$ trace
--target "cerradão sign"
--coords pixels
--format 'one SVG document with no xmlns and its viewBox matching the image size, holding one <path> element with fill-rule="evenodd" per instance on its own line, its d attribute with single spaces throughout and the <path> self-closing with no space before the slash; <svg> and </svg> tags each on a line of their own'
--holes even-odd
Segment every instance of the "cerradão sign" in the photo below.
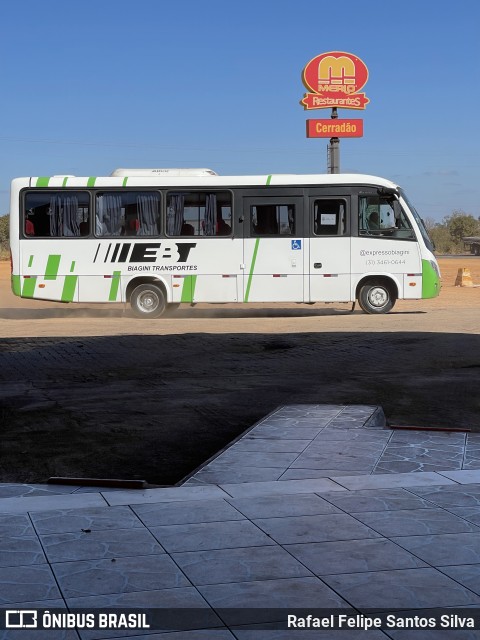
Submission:
<svg viewBox="0 0 480 640">
<path fill-rule="evenodd" d="M 306 121 L 307 127 L 307 138 L 313 138 L 349 137 L 363 137 L 363 120 L 359 119 L 310 119 Z"/>
</svg>

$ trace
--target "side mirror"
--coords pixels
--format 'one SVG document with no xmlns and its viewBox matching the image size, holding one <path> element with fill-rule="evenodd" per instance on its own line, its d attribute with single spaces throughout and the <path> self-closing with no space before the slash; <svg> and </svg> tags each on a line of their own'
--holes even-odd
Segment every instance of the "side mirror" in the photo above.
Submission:
<svg viewBox="0 0 480 640">
<path fill-rule="evenodd" d="M 381 196 L 398 196 L 398 190 L 394 188 L 388 187 L 380 187 L 377 189 L 377 193 Z"/>
</svg>

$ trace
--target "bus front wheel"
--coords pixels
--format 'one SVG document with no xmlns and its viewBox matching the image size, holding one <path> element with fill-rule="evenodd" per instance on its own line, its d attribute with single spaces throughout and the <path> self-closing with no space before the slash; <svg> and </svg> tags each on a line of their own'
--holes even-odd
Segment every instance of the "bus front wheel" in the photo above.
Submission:
<svg viewBox="0 0 480 640">
<path fill-rule="evenodd" d="M 157 286 L 153 284 L 141 284 L 132 291 L 130 302 L 133 312 L 137 317 L 146 318 L 158 318 L 166 311 L 166 300 L 163 291 Z"/>
<path fill-rule="evenodd" d="M 372 314 L 377 314 L 386 313 L 392 309 L 395 303 L 395 299 L 390 290 L 384 283 L 368 283 L 361 287 L 358 297 L 358 301 L 361 308 L 365 313 Z"/>
</svg>

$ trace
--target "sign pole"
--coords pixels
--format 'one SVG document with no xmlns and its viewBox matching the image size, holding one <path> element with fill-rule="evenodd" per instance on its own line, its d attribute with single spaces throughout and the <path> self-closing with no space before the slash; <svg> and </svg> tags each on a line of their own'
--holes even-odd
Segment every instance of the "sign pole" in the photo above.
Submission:
<svg viewBox="0 0 480 640">
<path fill-rule="evenodd" d="M 340 141 L 338 137 L 331 137 L 330 140 L 330 146 L 328 156 L 328 174 L 336 174 L 340 173 Z M 331 119 L 338 119 L 337 107 L 332 108 Z"/>
<path fill-rule="evenodd" d="M 360 92 L 368 80 L 368 70 L 364 62 L 357 56 L 350 53 L 339 51 L 330 51 L 316 56 L 303 68 L 302 81 L 308 91 L 300 102 L 306 110 L 332 108 L 330 119 L 307 119 L 306 138 L 331 138 L 327 148 L 327 173 L 332 174 L 340 174 L 340 137 L 363 137 L 363 120 L 357 119 L 338 119 L 337 107 L 349 109 L 363 110 L 370 101 L 365 94 Z"/>
</svg>

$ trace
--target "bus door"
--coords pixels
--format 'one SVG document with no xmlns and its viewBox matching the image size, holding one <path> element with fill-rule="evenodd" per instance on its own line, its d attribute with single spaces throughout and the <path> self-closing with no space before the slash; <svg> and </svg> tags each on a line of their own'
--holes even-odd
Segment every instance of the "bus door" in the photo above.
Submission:
<svg viewBox="0 0 480 640">
<path fill-rule="evenodd" d="M 308 301 L 313 302 L 319 301 L 344 302 L 351 301 L 350 200 L 350 195 L 327 195 L 323 189 L 320 195 L 312 194 L 309 199 L 309 220 L 311 227 L 309 242 L 309 284 Z"/>
<path fill-rule="evenodd" d="M 244 238 L 244 281 L 243 298 L 244 302 L 268 302 L 283 301 L 304 302 L 304 264 L 305 246 L 303 226 L 303 198 L 278 195 L 243 198 Z"/>
</svg>

